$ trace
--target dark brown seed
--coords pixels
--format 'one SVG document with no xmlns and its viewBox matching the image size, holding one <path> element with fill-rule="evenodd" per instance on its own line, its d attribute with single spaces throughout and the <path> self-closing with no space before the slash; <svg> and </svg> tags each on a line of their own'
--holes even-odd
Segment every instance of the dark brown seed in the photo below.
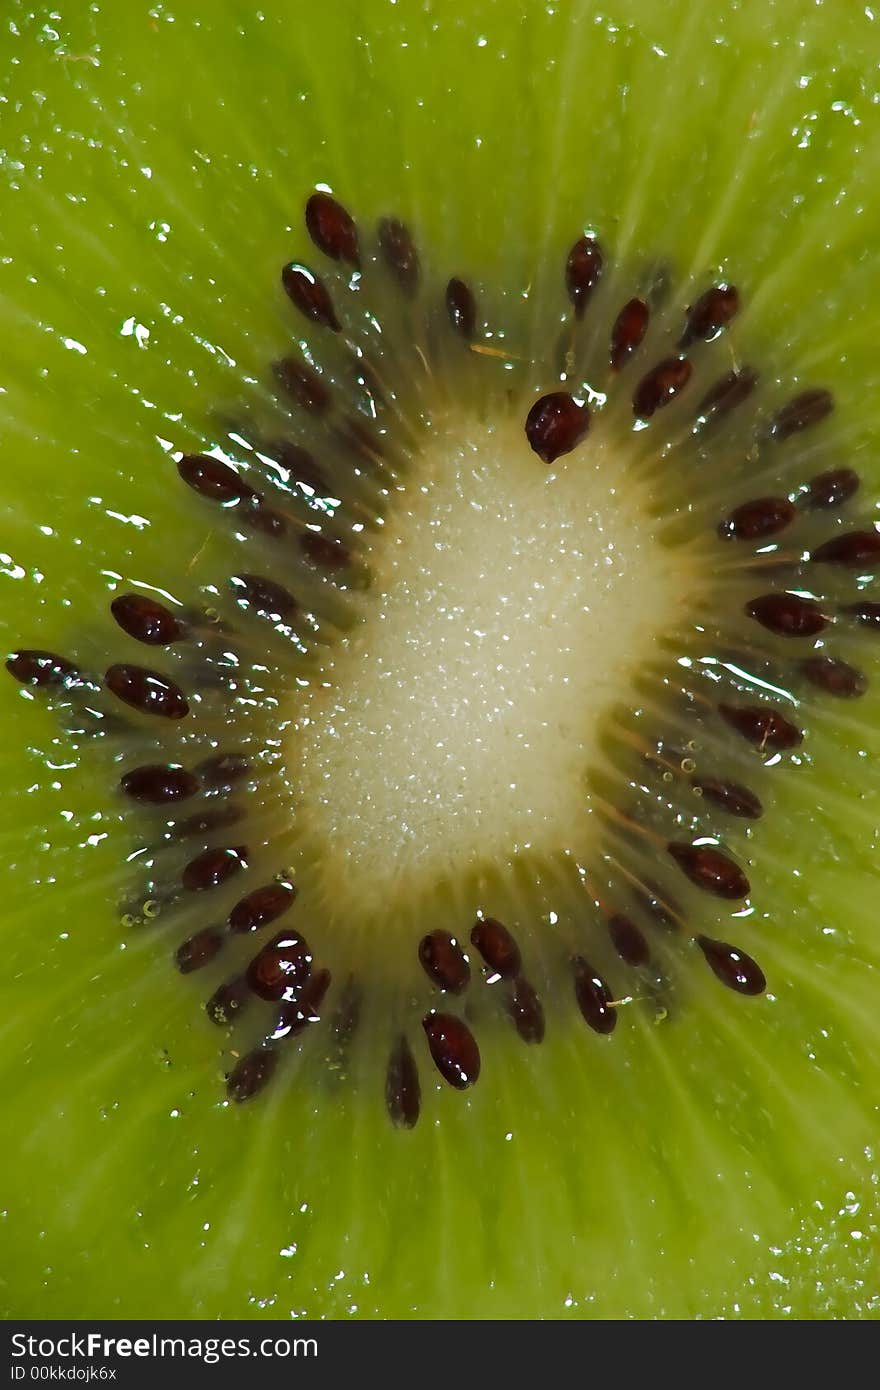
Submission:
<svg viewBox="0 0 880 1390">
<path fill-rule="evenodd" d="M 180 765 L 170 764 L 150 764 L 135 768 L 124 774 L 120 780 L 120 787 L 124 794 L 135 801 L 156 804 L 175 802 L 191 797 L 198 789 L 198 782 L 195 776 Z"/>
<path fill-rule="evenodd" d="M 446 289 L 446 306 L 450 322 L 454 330 L 467 341 L 471 341 L 475 335 L 477 314 L 476 300 L 468 285 L 459 278 L 451 278 Z"/>
<path fill-rule="evenodd" d="M 574 307 L 576 317 L 581 318 L 585 311 L 590 297 L 601 276 L 603 265 L 603 255 L 598 242 L 592 236 L 583 236 L 574 243 L 567 257 L 565 276 L 566 289 L 570 300 Z"/>
<path fill-rule="evenodd" d="M 332 259 L 346 262 L 356 269 L 360 268 L 360 258 L 357 231 L 354 220 L 345 208 L 328 193 L 320 191 L 310 196 L 306 204 L 305 219 L 308 232 L 315 245 Z"/>
<path fill-rule="evenodd" d="M 519 974 L 521 966 L 521 957 L 519 947 L 509 930 L 501 922 L 489 917 L 477 920 L 471 932 L 471 941 L 480 954 L 492 973 L 504 979 L 511 979 Z"/>
<path fill-rule="evenodd" d="M 725 900 L 741 900 L 748 897 L 750 890 L 749 881 L 738 865 L 718 850 L 709 845 L 696 845 L 680 842 L 670 842 L 667 846 L 668 852 L 688 879 L 700 889 Z"/>
<path fill-rule="evenodd" d="M 249 988 L 262 999 L 275 1002 L 284 999 L 292 999 L 298 990 L 310 977 L 312 962 L 312 956 L 306 941 L 296 931 L 280 932 L 256 954 L 248 965 L 246 976 Z"/>
<path fill-rule="evenodd" d="M 812 684 L 826 693 L 841 698 L 855 698 L 861 696 L 867 688 L 868 682 L 864 674 L 856 668 L 841 660 L 828 656 L 817 655 L 803 661 L 800 667 L 801 671 Z"/>
<path fill-rule="evenodd" d="M 665 888 L 661 890 L 656 884 L 646 880 L 642 886 L 633 886 L 632 892 L 635 899 L 653 919 L 666 928 L 673 929 L 682 915 L 680 905 L 672 899 Z"/>
<path fill-rule="evenodd" d="M 623 914 L 615 914 L 608 920 L 608 928 L 612 943 L 618 955 L 628 964 L 635 967 L 646 964 L 649 959 L 649 950 L 647 942 L 642 932 L 632 920 Z"/>
<path fill-rule="evenodd" d="M 386 1107 L 393 1124 L 398 1127 L 413 1128 L 418 1121 L 420 1110 L 420 1087 L 417 1065 L 406 1037 L 401 1035 L 392 1049 L 387 1066 L 385 1090 Z"/>
<path fill-rule="evenodd" d="M 227 803 L 221 806 L 203 808 L 185 818 L 174 823 L 171 833 L 173 839 L 178 841 L 203 836 L 219 829 L 224 829 L 240 822 L 244 815 L 243 809 L 233 804 Z"/>
<path fill-rule="evenodd" d="M 650 315 L 648 304 L 643 299 L 633 298 L 621 309 L 613 325 L 610 343 L 610 364 L 613 370 L 620 371 L 642 342 L 647 331 Z"/>
<path fill-rule="evenodd" d="M 705 421 L 707 425 L 723 419 L 747 399 L 756 387 L 758 380 L 758 374 L 750 367 L 744 367 L 738 370 L 730 371 L 713 384 L 702 398 L 697 408 L 697 417 Z"/>
<path fill-rule="evenodd" d="M 419 959 L 428 977 L 440 988 L 456 994 L 464 990 L 470 980 L 470 967 L 456 938 L 446 931 L 436 930 L 422 938 L 418 949 Z"/>
<path fill-rule="evenodd" d="M 704 936 L 698 936 L 697 942 L 713 972 L 720 981 L 728 987 L 740 993 L 748 995 L 757 995 L 763 993 L 766 987 L 766 979 L 758 964 L 748 955 L 735 946 Z"/>
<path fill-rule="evenodd" d="M 299 541 L 301 550 L 306 559 L 319 568 L 334 571 L 341 571 L 351 563 L 351 552 L 345 544 L 333 537 L 307 530 L 300 535 Z"/>
<path fill-rule="evenodd" d="M 312 455 L 308 450 L 291 442 L 283 440 L 272 440 L 261 451 L 278 462 L 288 473 L 292 482 L 305 486 L 320 496 L 329 495 L 329 487 L 324 474 Z"/>
<path fill-rule="evenodd" d="M 297 610 L 297 603 L 294 597 L 282 586 L 262 576 L 251 574 L 240 574 L 233 577 L 231 581 L 237 597 L 245 602 L 258 613 L 264 616 L 283 621 L 293 616 Z"/>
<path fill-rule="evenodd" d="M 291 357 L 287 357 L 278 361 L 273 364 L 273 373 L 280 387 L 299 405 L 309 413 L 320 416 L 327 412 L 331 403 L 331 392 L 325 381 L 314 369 Z"/>
<path fill-rule="evenodd" d="M 834 400 L 830 391 L 820 388 L 803 391 L 780 409 L 772 419 L 770 427 L 771 437 L 780 442 L 820 422 L 830 414 L 833 408 Z"/>
<path fill-rule="evenodd" d="M 736 509 L 718 525 L 718 533 L 723 539 L 756 540 L 777 534 L 786 528 L 796 516 L 796 507 L 785 497 L 764 497 L 747 502 Z"/>
<path fill-rule="evenodd" d="M 105 676 L 106 685 L 111 692 L 124 703 L 145 713 L 177 720 L 187 716 L 189 709 L 187 701 L 179 687 L 166 676 L 152 670 L 129 664 L 116 664 L 107 669 Z"/>
<path fill-rule="evenodd" d="M 854 617 L 859 623 L 870 628 L 880 630 L 880 602 L 870 601 L 863 601 L 845 606 L 840 610 L 845 614 Z"/>
<path fill-rule="evenodd" d="M 289 263 L 283 267 L 281 277 L 283 286 L 289 298 L 305 317 L 314 322 L 338 332 L 341 326 L 335 312 L 331 298 L 324 282 L 307 267 L 297 263 Z"/>
<path fill-rule="evenodd" d="M 766 629 L 776 635 L 791 637 L 804 637 L 816 635 L 826 627 L 828 620 L 815 600 L 784 592 L 761 595 L 747 602 L 744 607 L 745 614 L 758 622 Z"/>
<path fill-rule="evenodd" d="M 236 1103 L 241 1103 L 250 1099 L 265 1087 L 276 1069 L 278 1061 L 278 1051 L 272 1048 L 259 1046 L 239 1060 L 227 1077 L 227 1093 L 229 1098 Z"/>
<path fill-rule="evenodd" d="M 688 359 L 681 357 L 666 358 L 642 378 L 634 394 L 633 401 L 633 412 L 636 419 L 646 420 L 651 418 L 658 410 L 671 402 L 686 386 L 692 373 L 692 368 Z"/>
<path fill-rule="evenodd" d="M 236 753 L 219 753 L 206 758 L 195 766 L 194 771 L 206 789 L 216 792 L 227 791 L 235 784 L 245 778 L 250 771 L 250 760 L 242 754 Z"/>
<path fill-rule="evenodd" d="M 510 995 L 507 1000 L 507 1009 L 519 1035 L 526 1043 L 535 1044 L 542 1042 L 545 1035 L 545 1017 L 543 1008 L 535 989 L 525 977 L 520 976 L 515 979 Z"/>
<path fill-rule="evenodd" d="M 275 537 L 279 537 L 285 534 L 287 529 L 287 522 L 283 515 L 269 507 L 260 496 L 255 495 L 242 511 L 240 519 L 264 534 Z"/>
<path fill-rule="evenodd" d="M 842 505 L 858 491 L 860 484 L 860 477 L 853 469 L 843 468 L 824 472 L 811 479 L 801 500 L 805 507 L 819 509 L 831 509 Z"/>
<path fill-rule="evenodd" d="M 719 781 L 712 779 L 695 779 L 693 785 L 702 795 L 725 811 L 738 817 L 756 819 L 763 815 L 763 807 L 758 797 L 742 784 L 730 781 Z"/>
<path fill-rule="evenodd" d="M 346 448 L 351 450 L 360 458 L 375 465 L 385 454 L 384 440 L 361 418 L 350 416 L 339 423 L 337 434 Z"/>
<path fill-rule="evenodd" d="M 395 277 L 402 290 L 410 297 L 414 295 L 418 287 L 420 276 L 420 267 L 418 255 L 409 229 L 400 220 L 393 218 L 381 219 L 378 225 L 378 236 L 380 248 L 386 264 Z"/>
<path fill-rule="evenodd" d="M 187 485 L 206 499 L 226 505 L 238 504 L 253 497 L 254 492 L 234 469 L 220 460 L 208 455 L 183 455 L 177 465 L 180 476 Z"/>
<path fill-rule="evenodd" d="M 423 1018 L 422 1023 L 432 1058 L 437 1069 L 448 1084 L 458 1089 L 464 1089 L 475 1083 L 480 1073 L 480 1054 L 476 1040 L 468 1026 L 458 1016 L 432 1011 Z"/>
<path fill-rule="evenodd" d="M 709 341 L 718 335 L 734 318 L 739 308 L 739 296 L 736 287 L 731 285 L 712 286 L 703 293 L 687 311 L 686 324 L 678 345 L 683 352 L 695 341 Z"/>
<path fill-rule="evenodd" d="M 251 891 L 234 906 L 228 918 L 228 925 L 233 932 L 250 932 L 255 931 L 274 921 L 290 908 L 296 896 L 296 888 L 291 884 L 275 882 Z"/>
<path fill-rule="evenodd" d="M 322 1003 L 331 983 L 331 972 L 323 968 L 311 976 L 298 989 L 291 989 L 286 995 L 286 1001 L 279 1011 L 273 1038 L 293 1038 L 303 1032 L 309 1025 L 320 1021 Z"/>
<path fill-rule="evenodd" d="M 186 628 L 164 604 L 143 595 L 128 593 L 116 597 L 111 604 L 111 613 L 118 625 L 132 638 L 147 645 L 166 646 L 186 636 Z"/>
<path fill-rule="evenodd" d="M 23 649 L 11 653 L 6 662 L 6 668 L 13 677 L 22 684 L 42 688 L 47 688 L 63 686 L 77 678 L 78 674 L 77 669 L 70 663 L 56 654 L 41 650 Z"/>
<path fill-rule="evenodd" d="M 222 885 L 247 866 L 247 849 L 243 846 L 236 847 L 214 847 L 203 852 L 190 861 L 184 868 L 182 878 L 183 887 L 188 891 L 205 891 Z"/>
<path fill-rule="evenodd" d="M 572 962 L 577 1005 L 584 1019 L 593 1030 L 600 1034 L 606 1035 L 612 1033 L 617 1023 L 617 1009 L 612 1005 L 613 996 L 608 986 L 587 961 L 582 956 L 575 956 Z"/>
<path fill-rule="evenodd" d="M 223 936 L 216 928 L 205 928 L 198 931 L 182 943 L 175 953 L 175 961 L 181 973 L 186 974 L 202 968 L 216 957 L 223 945 Z"/>
<path fill-rule="evenodd" d="M 803 733 L 777 710 L 758 705 L 754 706 L 737 706 L 721 703 L 718 708 L 720 713 L 727 723 L 745 738 L 762 749 L 767 747 L 779 750 L 786 750 L 798 746 L 803 740 Z"/>
<path fill-rule="evenodd" d="M 876 568 L 880 559 L 880 532 L 872 529 L 867 531 L 855 531 L 842 534 L 834 537 L 811 552 L 810 558 L 812 562 L 832 564 L 848 568 Z"/>
<path fill-rule="evenodd" d="M 559 457 L 573 450 L 587 434 L 590 421 L 589 407 L 584 403 L 576 401 L 569 393 L 560 391 L 547 394 L 537 400 L 531 408 L 526 419 L 525 430 L 530 447 L 547 465 L 551 464 Z"/>
<path fill-rule="evenodd" d="M 345 984 L 332 1021 L 332 1029 L 340 1053 L 344 1053 L 349 1047 L 360 1023 L 362 1004 L 362 991 L 353 977 L 349 977 Z"/>
<path fill-rule="evenodd" d="M 239 976 L 221 985 L 206 1003 L 205 1008 L 209 1018 L 216 1026 L 226 1026 L 232 1023 L 237 1015 L 244 1009 L 250 996 L 245 977 Z"/>
</svg>

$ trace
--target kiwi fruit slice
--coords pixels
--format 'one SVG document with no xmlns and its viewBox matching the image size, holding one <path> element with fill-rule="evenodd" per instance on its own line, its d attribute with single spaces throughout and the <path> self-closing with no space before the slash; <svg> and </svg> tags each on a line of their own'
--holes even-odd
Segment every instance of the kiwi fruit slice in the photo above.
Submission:
<svg viewBox="0 0 880 1390">
<path fill-rule="evenodd" d="M 9 1119 L 2 1222 L 16 1261 L 3 1308 L 13 1316 L 356 1317 L 870 1317 L 875 1261 L 876 952 L 870 895 L 878 818 L 875 354 L 873 350 L 876 19 L 805 4 L 693 7 L 472 4 L 466 16 L 369 0 L 297 23 L 286 6 L 190 3 L 127 16 L 87 6 L 45 24 L 14 4 L 2 46 L 9 197 L 3 227 L 3 309 L 13 353 L 0 398 L 5 457 L 6 790 L 3 1080 Z"/>
</svg>

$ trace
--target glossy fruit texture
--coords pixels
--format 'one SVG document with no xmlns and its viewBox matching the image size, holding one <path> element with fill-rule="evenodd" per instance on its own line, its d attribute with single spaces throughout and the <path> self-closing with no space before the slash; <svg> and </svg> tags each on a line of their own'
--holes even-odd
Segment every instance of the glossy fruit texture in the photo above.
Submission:
<svg viewBox="0 0 880 1390">
<path fill-rule="evenodd" d="M 0 567 L 9 650 L 37 626 L 48 650 L 90 649 L 90 615 L 139 584 L 206 585 L 234 553 L 205 513 L 169 502 L 167 448 L 202 454 L 224 408 L 265 398 L 265 365 L 290 349 L 290 307 L 278 270 L 308 254 L 302 194 L 325 183 L 365 216 L 406 218 L 433 262 L 478 288 L 488 282 L 537 325 L 565 311 L 564 261 L 575 237 L 598 233 L 618 255 L 682 286 L 736 282 L 748 303 L 743 336 L 787 380 L 833 388 L 845 458 L 817 462 L 815 473 L 854 464 L 871 494 L 879 490 L 876 335 L 878 202 L 880 33 L 872 11 L 801 2 L 706 7 L 619 0 L 588 14 L 572 0 L 544 6 L 478 0 L 463 10 L 348 0 L 298 18 L 287 4 L 182 3 L 142 10 L 102 3 L 45 23 L 13 2 L 0 41 L 5 143 L 0 308 L 14 352 L 0 395 L 6 521 Z M 877 950 L 873 903 L 880 812 L 878 679 L 859 702 L 817 701 L 801 763 L 780 777 L 747 873 L 755 891 L 734 940 L 772 982 L 761 1021 L 704 967 L 684 1015 L 615 1029 L 614 1040 L 548 1025 L 541 1047 L 519 1045 L 512 1024 L 480 1044 L 480 1084 L 462 1095 L 432 1075 L 439 1123 L 407 1128 L 413 1100 L 408 1056 L 398 1054 L 396 1129 L 364 1077 L 337 1091 L 316 1073 L 240 1107 L 220 1104 L 196 971 L 169 977 L 169 945 L 120 921 L 120 868 L 130 845 L 113 792 L 121 770 L 76 746 L 41 706 L 4 684 L 2 779 L 12 814 L 4 827 L 2 1015 L 8 1022 L 0 1070 L 7 1113 L 0 1228 L 14 1257 L 2 1311 L 18 1317 L 861 1317 L 876 1311 Z M 607 1008 L 585 960 L 570 1007 Z M 419 274 L 394 225 L 384 233 L 407 287 Z M 524 991 L 517 1007 L 528 1033 L 540 1031 Z M 108 661 L 136 663 L 142 654 L 121 645 Z M 357 259 L 349 238 L 339 264 Z"/>
</svg>

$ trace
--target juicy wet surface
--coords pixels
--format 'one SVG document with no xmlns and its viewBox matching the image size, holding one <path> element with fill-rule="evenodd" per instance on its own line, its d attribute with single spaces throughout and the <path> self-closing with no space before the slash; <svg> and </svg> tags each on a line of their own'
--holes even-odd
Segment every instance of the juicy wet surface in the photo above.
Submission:
<svg viewBox="0 0 880 1390">
<path fill-rule="evenodd" d="M 304 823 L 321 842 L 321 859 L 357 901 L 385 897 L 394 883 L 405 888 L 423 873 L 431 882 L 476 860 L 503 861 L 524 848 L 550 852 L 583 846 L 589 833 L 588 769 L 595 756 L 602 715 L 678 614 L 689 583 L 680 563 L 654 539 L 631 478 L 620 488 L 627 462 L 596 430 L 575 453 L 547 468 L 528 447 L 519 418 L 495 424 L 450 417 L 437 425 L 393 502 L 370 559 L 376 576 L 354 632 L 333 649 L 296 722 L 288 767 L 298 786 Z"/>
</svg>

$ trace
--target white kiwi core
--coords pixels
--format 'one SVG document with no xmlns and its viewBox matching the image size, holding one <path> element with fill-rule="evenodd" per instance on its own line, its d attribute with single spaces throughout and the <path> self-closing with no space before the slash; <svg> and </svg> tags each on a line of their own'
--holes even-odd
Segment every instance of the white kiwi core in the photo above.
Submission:
<svg viewBox="0 0 880 1390">
<path fill-rule="evenodd" d="M 290 738 L 288 769 L 302 820 L 336 889 L 364 908 L 488 861 L 498 865 L 526 851 L 538 854 L 582 853 L 591 842 L 588 770 L 596 760 L 603 717 L 617 700 L 632 702 L 632 676 L 679 617 L 692 577 L 658 540 L 619 440 L 604 439 L 598 427 L 571 453 L 548 468 L 530 449 L 518 418 L 492 423 L 451 415 L 436 422 L 406 481 L 397 487 L 369 559 L 375 576 L 352 634 L 334 646 L 303 704 Z"/>
</svg>

